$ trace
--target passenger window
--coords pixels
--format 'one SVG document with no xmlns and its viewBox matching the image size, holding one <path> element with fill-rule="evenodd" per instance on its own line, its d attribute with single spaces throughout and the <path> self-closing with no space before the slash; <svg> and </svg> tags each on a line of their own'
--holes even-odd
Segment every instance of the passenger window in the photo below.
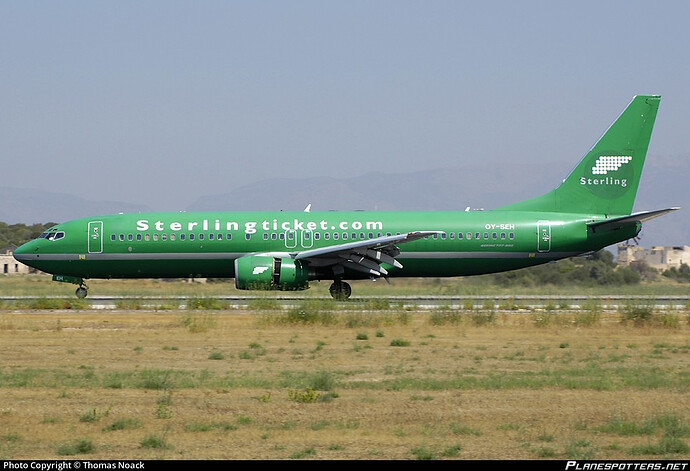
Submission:
<svg viewBox="0 0 690 471">
<path fill-rule="evenodd" d="M 186 235 L 183 233 L 181 233 L 180 236 L 180 240 L 183 241 L 186 239 Z"/>
<path fill-rule="evenodd" d="M 144 237 L 146 242 L 150 241 L 150 234 L 146 233 Z"/>
<path fill-rule="evenodd" d="M 111 241 L 116 241 L 116 236 L 117 235 L 113 234 L 111 236 Z"/>
<path fill-rule="evenodd" d="M 136 239 L 138 240 L 136 241 L 140 241 L 142 240 L 142 236 L 141 234 L 137 234 Z"/>
<path fill-rule="evenodd" d="M 155 234 L 154 232 L 153 237 L 153 241 L 158 241 L 158 234 Z"/>
<path fill-rule="evenodd" d="M 191 233 L 189 236 L 189 240 L 191 241 L 195 240 L 195 234 Z"/>
</svg>

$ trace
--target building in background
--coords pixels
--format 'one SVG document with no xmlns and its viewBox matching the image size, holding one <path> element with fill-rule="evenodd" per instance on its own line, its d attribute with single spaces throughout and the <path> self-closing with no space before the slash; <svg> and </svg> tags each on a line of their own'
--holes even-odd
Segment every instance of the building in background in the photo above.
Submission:
<svg viewBox="0 0 690 471">
<path fill-rule="evenodd" d="M 618 244 L 618 264 L 624 266 L 630 266 L 636 263 L 645 263 L 650 267 L 662 271 L 675 267 L 679 269 L 682 264 L 690 265 L 690 246 L 655 246 L 650 249 L 646 249 L 640 246 L 623 244 Z"/>
<path fill-rule="evenodd" d="M 11 246 L 0 250 L 0 275 L 10 275 L 21 274 L 38 273 L 35 269 L 29 267 L 17 261 L 13 256 L 13 252 L 16 246 Z"/>
</svg>

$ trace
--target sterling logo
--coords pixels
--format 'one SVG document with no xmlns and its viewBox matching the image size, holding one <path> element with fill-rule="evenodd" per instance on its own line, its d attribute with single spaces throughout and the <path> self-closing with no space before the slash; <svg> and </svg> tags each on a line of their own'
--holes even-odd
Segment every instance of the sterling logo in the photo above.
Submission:
<svg viewBox="0 0 690 471">
<path fill-rule="evenodd" d="M 254 275 L 261 274 L 270 268 L 268 267 L 255 267 L 252 274 Z"/>
<path fill-rule="evenodd" d="M 627 191 L 628 183 L 634 179 L 634 169 L 631 163 L 633 157 L 629 155 L 608 155 L 599 155 L 594 161 L 594 165 L 585 169 L 585 175 L 579 177 L 579 184 L 586 187 L 593 193 L 600 197 L 607 198 L 616 198 L 622 196 Z M 586 170 L 591 168 L 591 174 L 586 176 Z"/>
<path fill-rule="evenodd" d="M 600 156 L 596 161 L 594 167 L 592 167 L 592 175 L 605 175 L 611 171 L 616 171 L 623 165 L 628 163 L 632 160 L 632 156 Z"/>
</svg>

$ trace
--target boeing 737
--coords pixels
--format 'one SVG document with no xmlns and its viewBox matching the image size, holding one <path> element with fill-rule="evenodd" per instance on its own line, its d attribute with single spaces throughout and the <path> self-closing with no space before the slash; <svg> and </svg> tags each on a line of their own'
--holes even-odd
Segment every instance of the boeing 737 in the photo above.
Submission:
<svg viewBox="0 0 690 471">
<path fill-rule="evenodd" d="M 680 208 L 672 207 L 652 211 L 632 212 L 660 100 L 659 95 L 636 96 L 563 182 L 546 194 L 489 211 L 404 212 L 313 212 L 309 210 L 293 212 L 163 212 L 107 215 L 79 219 L 58 224 L 16 250 L 13 255 L 20 262 L 53 275 L 53 280 L 77 284 L 77 297 L 87 296 L 85 280 L 128 278 L 234 278 L 237 289 L 306 290 L 312 280 L 331 280 L 330 294 L 339 301 L 351 296 L 351 288 L 346 280 L 404 277 L 447 277 L 477 275 L 523 268 L 599 250 L 638 235 L 645 221 Z"/>
</svg>

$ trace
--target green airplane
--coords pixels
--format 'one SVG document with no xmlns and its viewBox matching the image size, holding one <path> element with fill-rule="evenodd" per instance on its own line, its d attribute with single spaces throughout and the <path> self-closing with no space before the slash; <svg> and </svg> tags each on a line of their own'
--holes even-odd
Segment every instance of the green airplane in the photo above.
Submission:
<svg viewBox="0 0 690 471">
<path fill-rule="evenodd" d="M 673 207 L 659 210 L 631 213 L 660 100 L 659 95 L 636 96 L 561 185 L 541 196 L 488 211 L 400 212 L 310 212 L 310 207 L 300 212 L 161 212 L 107 215 L 74 220 L 56 225 L 16 250 L 13 256 L 20 262 L 53 275 L 53 280 L 78 284 L 77 297 L 87 296 L 86 279 L 135 278 L 234 278 L 236 287 L 242 290 L 304 290 L 315 280 L 332 280 L 329 293 L 339 301 L 351 296 L 351 287 L 345 280 L 402 277 L 446 277 L 475 275 L 518 269 L 595 251 L 635 237 L 641 230 L 642 222 L 680 208 Z"/>
</svg>

